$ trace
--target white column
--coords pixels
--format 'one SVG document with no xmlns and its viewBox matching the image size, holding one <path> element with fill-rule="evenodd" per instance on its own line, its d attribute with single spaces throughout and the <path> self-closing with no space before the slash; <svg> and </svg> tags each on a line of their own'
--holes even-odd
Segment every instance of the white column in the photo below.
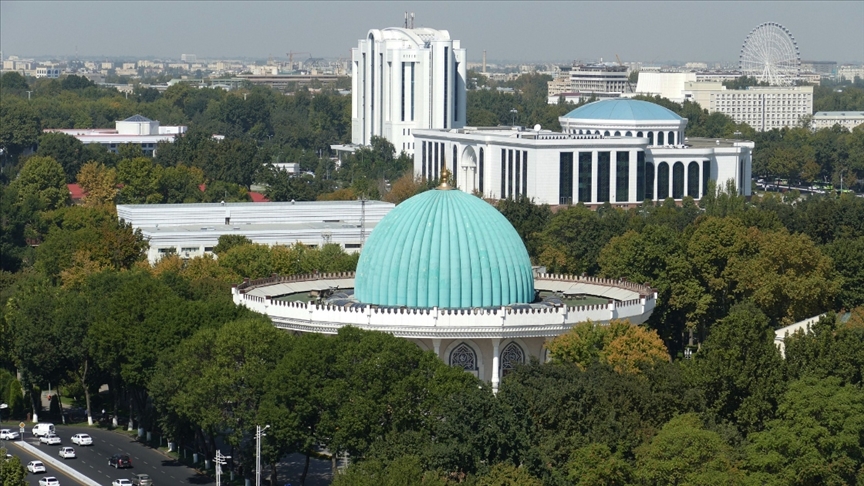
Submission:
<svg viewBox="0 0 864 486">
<path fill-rule="evenodd" d="M 492 383 L 493 394 L 497 394 L 498 389 L 500 380 L 499 371 L 499 353 L 500 339 L 492 339 L 493 347 L 492 374 L 491 384 Z"/>
<path fill-rule="evenodd" d="M 435 355 L 440 359 L 441 359 L 440 351 L 441 339 L 433 339 L 433 347 Z"/>
<path fill-rule="evenodd" d="M 613 204 L 617 203 L 617 159 L 618 151 L 609 151 L 610 156 L 609 163 L 610 176 L 609 179 L 609 202 Z"/>
<path fill-rule="evenodd" d="M 638 155 L 637 151 L 631 149 L 629 152 L 629 165 L 628 169 L 629 173 L 628 196 L 628 203 L 633 203 L 637 202 L 637 193 L 638 189 L 637 186 L 638 174 L 637 165 Z"/>
<path fill-rule="evenodd" d="M 592 157 L 591 164 L 592 169 L 591 178 L 592 184 L 591 199 L 590 203 L 597 203 L 598 199 L 599 190 L 598 185 L 598 153 L 595 149 L 591 153 Z"/>
<path fill-rule="evenodd" d="M 697 161 L 699 165 L 697 169 L 699 176 L 699 184 L 698 193 L 700 199 L 706 195 L 703 193 L 704 181 L 704 165 L 703 167 L 704 161 L 699 160 L 701 161 Z"/>
<path fill-rule="evenodd" d="M 656 161 L 651 163 L 654 167 L 654 176 L 652 184 L 654 189 L 653 196 L 652 200 L 655 201 L 659 200 L 658 195 L 658 171 L 659 165 Z"/>
</svg>

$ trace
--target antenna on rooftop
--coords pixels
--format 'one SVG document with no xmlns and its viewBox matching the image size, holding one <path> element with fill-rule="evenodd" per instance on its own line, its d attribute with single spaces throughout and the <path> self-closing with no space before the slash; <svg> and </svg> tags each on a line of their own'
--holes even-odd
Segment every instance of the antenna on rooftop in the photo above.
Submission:
<svg viewBox="0 0 864 486">
<path fill-rule="evenodd" d="M 407 29 L 408 27 L 408 14 L 407 10 L 404 14 L 404 28 Z"/>
<path fill-rule="evenodd" d="M 413 29 L 414 29 L 414 22 L 415 14 L 412 12 L 410 15 L 410 28 Z"/>
</svg>

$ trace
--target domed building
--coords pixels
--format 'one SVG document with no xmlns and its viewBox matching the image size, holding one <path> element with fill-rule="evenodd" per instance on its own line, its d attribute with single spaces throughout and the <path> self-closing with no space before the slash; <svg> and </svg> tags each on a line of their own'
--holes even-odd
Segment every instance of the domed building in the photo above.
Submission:
<svg viewBox="0 0 864 486">
<path fill-rule="evenodd" d="M 710 180 L 723 189 L 731 180 L 740 195 L 750 196 L 753 141 L 685 137 L 686 119 L 655 103 L 627 98 L 614 98 L 588 103 L 559 118 L 561 131 L 546 130 L 541 127 L 465 127 L 449 129 L 415 130 L 414 170 L 417 176 L 434 179 L 442 166 L 453 167 L 457 187 L 466 192 L 478 192 L 488 199 L 500 199 L 526 196 L 539 204 L 568 205 L 581 203 L 593 208 L 606 203 L 626 207 L 638 206 L 645 201 L 661 202 L 669 198 L 679 202 L 688 196 L 698 201 L 707 193 Z"/>
<path fill-rule="evenodd" d="M 335 334 L 341 327 L 349 325 L 368 330 L 382 331 L 411 340 L 425 350 L 432 350 L 440 359 L 490 382 L 496 391 L 501 377 L 514 367 L 533 358 L 546 360 L 545 342 L 587 319 L 604 324 L 612 319 L 628 319 L 635 324 L 645 322 L 655 307 L 656 293 L 649 287 L 624 281 L 538 273 L 533 270 L 524 243 L 503 215 L 482 199 L 443 184 L 438 189 L 424 192 L 401 203 L 384 217 L 373 230 L 361 252 L 356 274 L 327 274 L 247 280 L 232 289 L 234 302 L 269 316 L 277 327 L 299 333 L 309 332 Z"/>
</svg>

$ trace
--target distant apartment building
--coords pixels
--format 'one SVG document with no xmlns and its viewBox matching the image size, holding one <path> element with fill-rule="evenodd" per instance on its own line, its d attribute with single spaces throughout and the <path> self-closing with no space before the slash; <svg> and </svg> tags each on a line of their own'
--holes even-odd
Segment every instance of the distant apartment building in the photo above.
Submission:
<svg viewBox="0 0 864 486">
<path fill-rule="evenodd" d="M 685 90 L 687 82 L 694 82 L 697 80 L 696 73 L 690 72 L 639 72 L 635 93 L 639 95 L 649 96 L 653 97 L 658 96 L 665 98 L 677 103 L 682 103 L 685 99 Z"/>
<path fill-rule="evenodd" d="M 751 87 L 741 90 L 729 90 L 719 82 L 687 82 L 685 97 L 699 104 L 710 113 L 720 112 L 729 116 L 737 123 L 745 123 L 758 131 L 767 131 L 775 128 L 792 127 L 798 125 L 803 117 L 813 114 L 813 86 L 779 87 Z"/>
<path fill-rule="evenodd" d="M 115 129 L 44 129 L 45 133 L 63 133 L 74 137 L 86 144 L 99 143 L 111 152 L 117 153 L 120 146 L 127 144 L 134 144 L 140 146 L 145 155 L 155 156 L 157 144 L 161 142 L 173 142 L 176 137 L 186 132 L 187 126 L 160 126 L 159 122 L 139 115 L 135 115 L 124 120 L 115 122 Z"/>
<path fill-rule="evenodd" d="M 557 98 L 559 94 L 572 92 L 569 69 L 561 69 L 552 81 L 547 82 L 547 96 L 551 98 L 553 97 Z"/>
<path fill-rule="evenodd" d="M 460 46 L 460 40 L 453 40 L 448 31 L 425 28 L 391 28 L 370 30 L 352 51 L 352 145 L 357 146 L 369 145 L 373 136 L 384 137 L 393 144 L 397 152 L 404 151 L 412 155 L 415 150 L 413 132 L 417 129 L 446 129 L 463 127 L 466 122 L 466 83 L 467 69 L 466 50 Z M 342 146 L 333 146 L 337 151 Z"/>
<path fill-rule="evenodd" d="M 50 78 L 54 79 L 59 78 L 60 74 L 60 69 L 51 67 L 37 67 L 35 71 L 35 78 Z"/>
<path fill-rule="evenodd" d="M 629 92 L 627 66 L 612 66 L 604 64 L 597 64 L 595 65 L 582 65 L 573 67 L 570 72 L 570 83 L 572 91 L 588 92 L 625 93 Z"/>
<path fill-rule="evenodd" d="M 813 114 L 811 126 L 814 130 L 833 127 L 835 124 L 852 131 L 856 126 L 864 124 L 864 111 L 824 111 Z"/>
<path fill-rule="evenodd" d="M 188 63 L 193 63 L 197 62 L 197 55 L 193 54 L 181 54 L 181 61 Z"/>
<path fill-rule="evenodd" d="M 821 74 L 832 75 L 837 72 L 837 62 L 833 61 L 811 61 L 803 60 L 800 67 L 802 72 L 809 72 Z"/>
<path fill-rule="evenodd" d="M 838 78 L 842 78 L 849 81 L 853 81 L 856 77 L 864 79 L 864 66 L 841 66 L 838 70 L 837 74 Z"/>
</svg>

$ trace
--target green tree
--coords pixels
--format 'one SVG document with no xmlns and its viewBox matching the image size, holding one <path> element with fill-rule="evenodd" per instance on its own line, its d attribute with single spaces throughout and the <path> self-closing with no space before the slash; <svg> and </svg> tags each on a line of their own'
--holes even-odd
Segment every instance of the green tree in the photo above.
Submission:
<svg viewBox="0 0 864 486">
<path fill-rule="evenodd" d="M 219 237 L 217 245 L 214 247 L 213 252 L 217 255 L 221 256 L 228 251 L 235 247 L 251 244 L 253 243 L 244 235 L 240 235 L 226 234 Z"/>
<path fill-rule="evenodd" d="M 593 486 L 597 485 L 616 486 L 624 486 L 632 484 L 633 468 L 620 454 L 613 454 L 607 445 L 603 444 L 593 443 L 576 449 L 570 457 L 566 465 L 568 472 L 568 478 L 571 484 L 578 486 Z"/>
<path fill-rule="evenodd" d="M 580 204 L 555 213 L 541 234 L 539 242 L 539 263 L 546 266 L 549 272 L 579 274 L 585 273 L 594 274 L 597 269 L 597 261 L 600 251 L 613 237 L 625 233 L 627 224 L 627 215 L 623 210 L 608 207 L 593 211 Z"/>
<path fill-rule="evenodd" d="M 336 475 L 332 484 L 336 486 L 443 486 L 448 483 L 433 472 L 424 471 L 419 457 L 407 455 L 398 458 L 386 464 L 382 461 L 374 460 L 351 465 L 344 474 Z"/>
<path fill-rule="evenodd" d="M 31 196 L 36 196 L 44 209 L 56 209 L 66 204 L 69 199 L 69 194 L 62 166 L 50 157 L 34 156 L 27 160 L 17 179 L 11 183 L 11 187 L 17 192 L 19 202 Z"/>
<path fill-rule="evenodd" d="M 23 101 L 8 101 L 4 95 L 3 102 L 0 102 L 0 148 L 7 152 L 3 155 L 19 155 L 23 150 L 35 145 L 41 133 L 41 120 L 31 105 L 27 104 Z M 18 73 L 6 73 L 2 75 L 4 79 L 9 75 Z"/>
<path fill-rule="evenodd" d="M 660 432 L 649 441 L 636 449 L 636 461 L 635 474 L 637 484 L 646 485 L 686 484 L 691 485 L 732 485 L 745 483 L 745 478 L 737 463 L 733 449 L 723 439 L 718 433 L 704 429 L 700 420 L 695 414 L 684 414 L 674 418 L 664 425 Z"/>
<path fill-rule="evenodd" d="M 769 422 L 765 430 L 750 435 L 747 450 L 747 462 L 756 483 L 771 485 L 808 485 L 812 484 L 833 485 L 859 484 L 861 477 L 861 467 L 864 461 L 864 394 L 859 387 L 852 385 L 843 385 L 839 378 L 833 377 L 822 379 L 811 377 L 791 383 L 780 401 L 776 419 Z"/>
<path fill-rule="evenodd" d="M 66 182 L 70 183 L 75 182 L 75 178 L 81 169 L 82 165 L 87 161 L 83 160 L 84 152 L 84 144 L 76 138 L 70 135 L 63 133 L 52 132 L 46 133 L 40 137 L 37 154 L 44 157 L 50 157 L 59 162 L 63 169 L 65 174 Z"/>
<path fill-rule="evenodd" d="M 508 220 L 514 227 L 525 244 L 530 256 L 536 260 L 541 245 L 540 240 L 540 235 L 547 226 L 552 218 L 551 208 L 547 204 L 540 205 L 534 204 L 533 201 L 524 196 L 519 196 L 515 199 L 508 198 L 498 202 L 497 208 Z"/>
<path fill-rule="evenodd" d="M 822 247 L 823 252 L 833 260 L 835 270 L 842 276 L 842 283 L 837 294 L 836 307 L 849 309 L 864 304 L 864 235 L 853 239 L 841 239 Z"/>
<path fill-rule="evenodd" d="M 498 463 L 491 467 L 488 473 L 479 476 L 476 481 L 476 486 L 541 486 L 543 483 L 529 473 L 526 467 L 517 467 L 507 463 Z"/>
<path fill-rule="evenodd" d="M 7 486 L 25 486 L 28 484 L 27 479 L 27 471 L 16 455 L 6 460 L 7 448 L 0 448 L 0 455 L 3 459 L 0 462 L 0 484 Z"/>
<path fill-rule="evenodd" d="M 745 432 L 760 430 L 768 419 L 772 419 L 779 398 L 785 389 L 785 367 L 778 350 L 774 344 L 774 332 L 767 317 L 753 303 L 743 303 L 732 308 L 727 316 L 712 326 L 710 334 L 691 365 L 691 381 L 705 397 L 708 411 L 717 422 L 727 421 Z"/>
<path fill-rule="evenodd" d="M 546 344 L 553 360 L 573 364 L 583 370 L 598 362 L 609 365 L 620 373 L 640 373 L 643 368 L 656 366 L 657 364 L 669 361 L 669 355 L 663 343 L 655 331 L 649 331 L 639 326 L 632 325 L 629 321 L 613 320 L 607 325 L 596 324 L 590 321 L 575 324 L 568 332 L 558 336 Z"/>
</svg>

